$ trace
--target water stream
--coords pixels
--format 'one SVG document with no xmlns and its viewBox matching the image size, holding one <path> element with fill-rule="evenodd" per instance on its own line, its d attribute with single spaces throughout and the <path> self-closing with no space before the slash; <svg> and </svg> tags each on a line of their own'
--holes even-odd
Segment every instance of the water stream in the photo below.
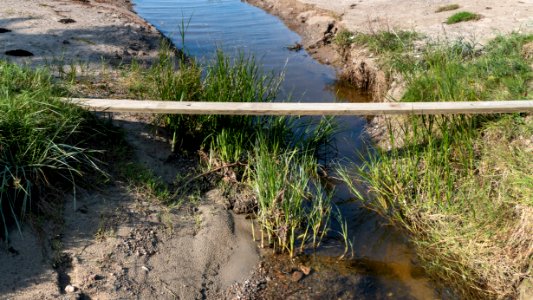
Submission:
<svg viewBox="0 0 533 300">
<path fill-rule="evenodd" d="M 277 18 L 259 9 L 239 0 L 133 0 L 136 12 L 156 27 L 179 47 L 185 47 L 186 52 L 202 62 L 209 62 L 218 47 L 228 55 L 252 54 L 257 59 L 265 72 L 286 72 L 280 99 L 291 95 L 293 101 L 312 102 L 364 102 L 370 99 L 363 93 L 354 93 L 350 86 L 337 82 L 335 68 L 317 62 L 305 51 L 290 51 L 287 47 L 301 41 L 300 37 L 289 29 Z M 388 297 L 414 299 L 427 299 L 436 298 L 435 288 L 421 270 L 413 262 L 415 256 L 404 236 L 385 224 L 380 218 L 361 208 L 351 197 L 349 193 L 339 186 L 336 199 L 350 225 L 350 237 L 354 244 L 355 258 L 341 265 L 335 264 L 341 273 L 357 274 L 363 271 L 375 281 L 372 286 L 379 291 L 374 296 L 383 295 Z M 356 158 L 356 151 L 365 151 L 366 139 L 363 129 L 366 122 L 365 118 L 349 117 L 338 118 L 339 125 L 345 129 L 337 138 L 336 142 L 340 157 Z M 338 241 L 332 239 L 309 261 L 318 269 L 331 264 L 330 260 L 341 252 Z M 351 289 L 351 282 L 346 279 L 342 289 Z M 185 28 L 185 45 L 182 44 L 182 33 Z"/>
</svg>

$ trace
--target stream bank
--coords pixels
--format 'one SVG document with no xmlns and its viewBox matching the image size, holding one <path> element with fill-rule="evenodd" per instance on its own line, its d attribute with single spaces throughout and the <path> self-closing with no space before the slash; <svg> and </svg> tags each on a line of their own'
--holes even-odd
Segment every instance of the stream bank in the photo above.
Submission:
<svg viewBox="0 0 533 300">
<path fill-rule="evenodd" d="M 171 299 L 177 297 L 184 299 L 212 298 L 235 282 L 243 282 L 259 260 L 256 244 L 246 237 L 250 235 L 248 222 L 225 209 L 219 198 L 190 195 L 195 204 L 182 207 L 172 207 L 160 202 L 152 188 L 161 180 L 166 184 L 173 182 L 178 175 L 188 174 L 194 170 L 198 163 L 195 159 L 173 156 L 166 140 L 154 134 L 151 115 L 113 115 L 114 122 L 122 131 L 128 145 L 121 145 L 117 138 L 117 156 L 105 163 L 113 164 L 109 180 L 96 180 L 83 187 L 78 187 L 75 193 L 58 191 L 49 197 L 56 199 L 48 209 L 48 213 L 30 218 L 20 232 L 15 228 L 9 234 L 9 247 L 1 246 L 0 254 L 0 299 Z M 0 11 L 0 58 L 22 65 L 50 68 L 58 83 L 66 81 L 66 86 L 72 86 L 74 95 L 85 97 L 125 98 L 128 92 L 116 81 L 121 71 L 120 66 L 134 59 L 148 65 L 157 57 L 159 41 L 162 37 L 156 29 L 130 11 L 130 1 L 38 1 L 4 1 Z M 25 57 L 15 57 L 4 53 L 15 49 L 22 49 L 32 54 Z"/>
<path fill-rule="evenodd" d="M 531 99 L 531 75 L 520 78 L 519 71 L 510 74 L 499 72 L 497 67 L 487 67 L 489 76 L 480 74 L 469 75 L 476 79 L 476 83 L 465 83 L 466 74 L 478 63 L 496 66 L 502 62 L 509 68 L 514 64 L 522 65 L 525 70 L 531 69 L 531 57 L 528 52 L 530 48 L 533 19 L 531 15 L 533 3 L 520 1 L 503 5 L 496 1 L 481 1 L 473 3 L 466 1 L 461 1 L 448 12 L 443 13 L 438 9 L 445 4 L 438 1 L 404 1 L 395 4 L 390 1 L 360 1 L 356 4 L 349 1 L 340 1 L 333 3 L 318 0 L 281 2 L 267 1 L 258 1 L 261 7 L 265 7 L 287 18 L 287 10 L 299 6 L 303 11 L 291 12 L 290 20 L 309 9 L 310 7 L 299 2 L 312 3 L 323 9 L 328 7 L 343 16 L 340 22 L 354 34 L 361 32 L 379 35 L 381 30 L 394 34 L 401 34 L 401 30 L 415 30 L 424 34 L 425 41 L 418 47 L 407 46 L 408 49 L 414 49 L 411 59 L 404 59 L 398 63 L 428 62 L 435 56 L 441 54 L 452 63 L 440 65 L 433 70 L 431 64 L 426 71 L 428 80 L 446 81 L 439 75 L 446 74 L 452 83 L 448 88 L 450 93 L 436 94 L 445 89 L 437 84 L 425 84 L 406 86 L 400 78 L 387 79 L 385 86 L 378 95 L 377 101 L 396 101 L 403 97 L 404 91 L 408 89 L 410 93 L 404 101 L 438 100 L 459 101 L 463 100 L 478 101 L 493 99 Z M 478 249 L 492 247 L 495 253 L 502 252 L 507 254 L 506 246 L 512 242 L 499 244 L 499 238 L 489 238 L 486 245 L 481 242 L 472 240 L 466 244 L 476 244 L 470 252 L 462 250 L 462 246 L 442 249 L 432 252 L 436 248 L 428 245 L 422 246 L 419 250 L 429 253 L 425 258 L 427 268 L 450 252 L 456 257 L 463 254 L 473 256 L 454 265 L 444 263 L 447 267 L 435 267 L 432 273 L 445 281 L 453 282 L 466 298 L 512 298 L 529 299 L 531 294 L 531 238 L 519 235 L 523 227 L 531 228 L 531 202 L 523 208 L 521 201 L 528 202 L 530 186 L 521 189 L 525 194 L 516 196 L 517 201 L 512 203 L 509 212 L 520 215 L 522 208 L 528 217 L 514 216 L 509 219 L 523 219 L 507 225 L 512 229 L 501 229 L 501 235 L 506 236 L 512 235 L 507 231 L 514 231 L 513 236 L 521 236 L 517 240 L 522 246 L 516 247 L 525 253 L 509 257 L 505 254 L 476 254 Z M 516 117 L 519 125 L 509 125 L 507 116 L 499 116 L 484 125 L 477 125 L 469 134 L 474 140 L 476 146 L 486 143 L 485 139 L 491 136 L 492 132 L 516 131 L 512 136 L 517 140 L 493 141 L 489 149 L 504 148 L 510 144 L 508 151 L 518 164 L 531 165 L 531 157 L 520 157 L 519 153 L 530 151 L 531 137 L 530 117 L 527 113 Z M 457 9 L 465 7 L 481 16 L 475 21 L 443 26 L 443 20 L 455 13 Z M 391 201 L 391 205 L 381 211 L 386 215 L 390 207 L 395 207 L 394 199 L 403 198 L 402 193 L 387 192 L 385 187 L 390 187 L 385 181 L 376 180 L 370 188 L 380 192 L 380 201 Z M 379 142 L 388 136 L 382 119 L 376 117 L 370 125 L 368 130 L 379 132 L 374 136 Z M 445 231 L 429 226 L 428 232 L 435 228 L 437 243 L 446 243 L 448 239 L 456 241 L 461 245 L 461 236 L 453 233 L 446 235 Z M 515 75 L 518 89 L 502 84 L 493 89 L 490 84 L 486 87 L 478 88 L 493 79 L 504 81 Z M 358 55 L 365 52 L 361 47 L 351 44 L 347 51 L 343 50 L 345 61 L 348 65 L 353 61 L 350 56 L 354 53 Z M 484 229 L 499 221 L 495 220 L 507 213 L 503 207 L 492 221 L 480 224 L 476 236 L 484 235 Z M 472 272 L 472 274 L 449 278 L 445 268 L 462 268 L 461 264 L 468 265 L 460 272 Z M 497 193 L 482 197 L 476 201 L 491 203 L 498 205 L 500 198 Z M 490 191 L 508 183 L 508 177 L 498 175 Z M 399 145 L 385 144 L 381 155 L 395 157 L 386 151 L 402 146 L 401 137 Z M 398 166 L 400 174 L 406 169 L 401 156 L 397 156 L 392 164 Z M 424 81 L 424 68 L 422 67 L 419 74 L 410 78 L 410 83 Z M 488 272 L 495 270 L 496 274 L 488 275 L 482 271 L 480 260 L 487 260 Z M 495 172 L 501 169 L 487 168 L 485 163 L 479 162 L 486 167 L 481 171 L 474 167 L 476 174 Z M 462 209 L 460 215 L 461 222 L 469 222 L 469 213 L 467 209 Z M 468 179 L 477 181 L 483 187 L 475 186 L 480 190 L 487 187 L 482 185 L 484 175 L 478 175 Z M 387 164 L 371 163 L 373 171 L 387 169 Z M 508 273 L 507 269 L 511 269 L 516 265 L 515 274 L 504 280 L 499 280 Z M 436 214 L 450 218 L 458 217 L 448 211 L 444 210 Z M 400 176 L 398 174 L 384 172 L 377 177 L 383 178 Z M 447 72 L 453 69 L 452 65 L 459 65 L 463 71 L 452 74 Z M 455 201 L 462 202 L 460 193 L 449 191 Z M 464 47 L 461 56 L 455 56 L 454 47 Z M 422 187 L 413 197 L 423 197 L 425 191 Z M 404 210 L 400 209 L 399 215 L 405 214 L 410 209 L 408 204 Z M 414 159 L 420 153 L 410 153 L 406 158 Z M 475 215 L 485 213 L 491 209 L 482 208 Z M 465 178 L 451 180 L 456 186 Z M 413 182 L 406 179 L 404 187 L 412 186 Z M 415 217 L 411 220 L 401 222 L 418 224 Z M 478 87 L 475 93 L 467 94 L 474 86 Z M 373 58 L 375 54 L 366 52 L 367 58 Z M 413 235 L 425 235 L 415 229 Z M 507 49 L 493 56 L 497 49 Z M 498 267 L 489 260 L 499 260 Z M 423 171 L 416 170 L 412 173 L 428 174 Z M 392 222 L 401 218 L 390 216 Z M 470 145 L 471 141 L 463 141 L 463 145 Z M 400 121 L 391 128 L 402 126 Z M 449 167 L 453 163 L 446 163 L 443 167 Z M 510 259 L 502 264 L 503 257 Z M 449 129 L 442 129 L 447 136 Z M 474 116 L 472 120 L 484 120 Z M 409 136 L 408 131 L 403 130 L 404 135 Z M 514 184 L 519 184 L 520 180 L 515 179 Z M 368 22 L 362 22 L 363 17 L 367 18 Z M 286 7 L 275 7 L 280 3 Z M 398 177 L 393 183 L 402 181 Z M 448 227 L 454 221 L 447 221 Z M 417 94 L 415 86 L 421 90 Z M 441 149 L 441 154 L 445 153 L 446 149 Z M 516 39 L 520 42 L 508 42 Z M 531 178 L 529 174 L 521 176 Z M 359 20 L 352 18 L 359 15 Z M 374 53 L 381 53 L 381 48 Z M 403 132 L 397 131 L 398 137 Z M 407 195 L 407 202 L 412 201 Z M 427 191 L 434 189 L 428 186 Z M 514 257 L 518 262 L 511 261 Z M 506 192 L 504 197 L 512 192 Z M 438 91 L 433 95 L 432 90 Z M 461 146 L 460 138 L 457 142 Z M 525 144 L 518 143 L 525 140 Z M 380 205 L 371 205 L 375 208 Z M 364 78 L 362 84 L 367 82 Z M 482 161 L 484 157 L 477 158 Z"/>
</svg>

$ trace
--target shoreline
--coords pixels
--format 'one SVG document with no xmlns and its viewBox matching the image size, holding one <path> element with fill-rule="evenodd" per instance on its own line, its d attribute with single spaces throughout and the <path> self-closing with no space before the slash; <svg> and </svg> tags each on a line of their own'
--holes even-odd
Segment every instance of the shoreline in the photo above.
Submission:
<svg viewBox="0 0 533 300">
<path fill-rule="evenodd" d="M 249 221 L 241 216 L 236 216 L 226 208 L 226 200 L 216 188 L 182 209 L 170 207 L 143 186 L 137 186 L 122 177 L 129 176 L 112 169 L 113 177 L 96 189 L 77 188 L 76 196 L 68 191 L 58 197 L 53 216 L 39 224 L 29 220 L 19 235 L 15 230 L 10 236 L 10 250 L 0 251 L 0 271 L 5 275 L 0 278 L 0 298 L 19 299 L 82 299 L 86 297 L 104 299 L 149 298 L 153 297 L 195 299 L 205 297 L 216 298 L 232 287 L 234 282 L 244 282 L 259 263 L 260 256 L 255 242 L 245 236 L 251 236 Z M 91 97 L 121 98 L 128 93 L 116 80 L 120 79 L 121 66 L 135 60 L 147 65 L 157 58 L 159 43 L 163 35 L 131 10 L 130 1 L 115 0 L 97 1 L 50 1 L 40 0 L 29 2 L 9 0 L 4 7 L 0 9 L 0 28 L 7 29 L 0 36 L 3 47 L 0 52 L 0 58 L 21 65 L 50 68 L 54 76 L 61 78 L 72 75 L 73 93 Z M 191 173 L 198 163 L 194 157 L 174 157 L 167 140 L 155 134 L 149 119 L 141 114 L 118 114 L 113 117 L 113 123 L 124 132 L 124 137 L 127 142 L 126 156 L 125 166 L 114 166 L 118 168 L 133 168 L 131 176 L 141 176 L 142 184 L 161 181 L 170 185 L 179 175 Z M 28 57 L 6 57 L 3 52 L 14 49 L 22 49 L 34 53 Z M 73 207 L 74 197 L 77 204 Z"/>
<path fill-rule="evenodd" d="M 307 50 L 313 50 L 315 44 L 306 42 L 305 35 L 307 30 L 313 30 L 313 23 L 309 24 L 307 17 L 319 14 L 334 16 L 332 22 L 337 30 L 344 28 L 357 33 L 376 33 L 382 30 L 396 32 L 396 30 L 416 30 L 424 35 L 422 47 L 436 43 L 453 44 L 456 40 L 470 42 L 474 49 L 483 49 L 486 43 L 497 36 L 512 36 L 511 33 L 527 35 L 533 33 L 533 3 L 520 1 L 503 5 L 497 1 L 480 1 L 473 3 L 466 1 L 455 1 L 460 8 L 438 13 L 438 8 L 447 2 L 407 0 L 397 4 L 386 0 L 352 2 L 343 0 L 336 2 L 320 0 L 251 0 L 250 2 L 281 18 L 292 29 L 304 35 L 304 45 Z M 360 46 L 352 44 L 346 49 L 337 49 L 341 57 L 331 61 L 343 70 L 341 75 L 352 81 L 358 86 L 370 91 L 374 96 L 374 101 L 395 101 L 403 96 L 407 84 L 393 73 L 386 75 L 383 71 L 376 55 Z M 506 286 L 497 281 L 503 273 L 483 279 L 495 284 L 489 288 L 507 296 L 512 295 L 518 299 L 527 299 L 533 293 L 530 263 L 529 269 L 516 273 L 522 277 L 511 286 Z M 366 129 L 380 148 L 390 150 L 393 146 L 387 143 L 386 120 L 378 115 L 369 122 Z M 443 23 L 450 16 L 464 9 L 480 15 L 475 21 L 448 25 Z M 461 292 L 476 294 L 476 289 L 484 290 L 483 286 L 468 290 L 468 276 L 455 282 Z M 530 58 L 531 42 L 521 50 L 525 59 Z M 446 271 L 440 270 L 440 274 L 433 273 L 435 278 L 447 277 Z M 352 18 L 357 15 L 367 17 L 367 23 Z M 481 200 L 498 202 L 498 196 Z M 322 46 L 335 50 L 336 46 L 331 43 Z M 429 258 L 431 262 L 440 260 L 438 256 Z M 476 266 L 475 259 L 465 262 Z M 528 239 L 524 238 L 519 241 L 528 244 Z M 497 246 L 497 241 L 493 241 L 490 246 Z M 393 130 L 400 125 L 392 123 Z M 329 33 L 318 29 L 324 36 Z M 295 20 L 300 20 L 300 24 L 294 25 Z M 350 9 L 359 12 L 349 14 Z M 483 175 L 479 175 L 476 179 L 482 180 Z M 480 256 L 480 260 L 491 258 Z M 318 54 L 309 51 L 316 58 Z M 479 234 L 483 234 L 483 230 L 479 229 Z M 473 272 L 479 271 L 474 266 Z M 527 91 L 523 97 L 528 98 Z M 527 266 L 527 261 L 521 261 Z M 372 187 L 379 190 L 378 186 Z"/>
<path fill-rule="evenodd" d="M 360 46 L 353 45 L 346 50 L 334 44 L 332 39 L 339 30 L 349 30 L 353 32 L 371 33 L 383 30 L 412 30 L 424 34 L 426 42 L 441 41 L 451 41 L 464 38 L 473 42 L 482 44 L 495 36 L 512 32 L 533 32 L 533 5 L 519 0 L 515 5 L 521 8 L 518 12 L 513 5 L 503 5 L 497 0 L 487 0 L 474 3 L 464 0 L 453 1 L 459 5 L 458 10 L 443 12 L 435 11 L 449 2 L 410 0 L 399 2 L 388 0 L 366 1 L 355 1 L 343 0 L 333 2 L 325 0 L 247 0 L 246 2 L 262 9 L 279 18 L 292 30 L 298 33 L 302 38 L 303 47 L 319 62 L 333 65 L 339 72 L 339 78 L 349 81 L 357 87 L 372 93 L 374 101 L 389 101 L 400 98 L 403 92 L 403 81 L 398 78 L 389 78 L 381 68 L 377 55 Z M 478 13 L 482 16 L 481 20 L 474 22 L 467 22 L 449 25 L 443 23 L 450 14 L 463 10 L 471 10 Z M 371 131 L 379 131 L 377 127 Z"/>
<path fill-rule="evenodd" d="M 291 24 L 287 25 L 300 34 L 305 47 L 313 57 L 324 63 L 333 65 L 342 68 L 343 76 L 347 76 L 362 87 L 371 90 L 378 100 L 383 100 L 385 94 L 390 94 L 391 82 L 379 68 L 376 57 L 360 47 L 353 47 L 343 52 L 331 41 L 343 24 L 342 16 L 308 4 L 303 4 L 295 0 L 284 0 L 280 2 L 271 0 L 262 1 L 258 0 L 251 0 L 256 5 L 264 5 L 263 9 L 275 15 L 284 15 L 282 19 Z M 110 64 L 117 67 L 133 58 L 148 62 L 155 57 L 157 48 L 153 42 L 162 37 L 156 29 L 131 10 L 132 4 L 128 1 L 118 1 L 107 0 L 92 6 L 96 12 L 95 16 L 100 15 L 111 16 L 112 20 L 119 20 L 118 25 L 109 25 L 108 29 L 99 31 L 101 40 L 94 36 L 89 38 L 83 33 L 78 36 L 74 34 L 63 40 L 69 43 L 62 43 L 66 50 L 71 46 L 78 51 L 69 52 L 68 56 L 55 64 L 62 64 L 76 61 L 76 57 L 83 56 L 89 53 L 95 52 L 109 59 Z M 195 229 L 191 239 L 196 242 L 196 235 L 201 232 L 200 237 L 209 243 L 213 242 L 213 232 L 218 236 L 221 232 L 213 229 L 222 228 L 222 235 L 226 235 L 232 240 L 242 244 L 244 248 L 249 249 L 243 252 L 249 253 L 251 244 L 236 233 L 235 228 L 241 225 L 235 223 L 233 216 L 227 214 L 217 206 L 209 204 L 205 207 L 201 207 L 199 215 L 193 214 L 195 218 L 205 218 L 206 230 Z M 69 247 L 73 246 L 74 251 L 62 251 L 72 257 L 72 270 L 61 270 L 64 274 L 57 272 L 58 277 L 66 275 L 71 277 L 71 283 L 83 288 L 83 292 L 87 291 L 94 292 L 95 285 L 97 290 L 103 286 L 94 273 L 96 269 L 89 264 L 83 263 L 95 258 L 82 253 L 88 248 L 92 251 L 100 251 L 92 245 L 82 249 L 73 245 L 78 242 L 69 237 L 60 241 Z M 61 2 L 63 6 L 59 9 L 54 9 L 44 1 L 38 1 L 43 9 L 51 9 L 58 18 L 51 20 L 62 25 L 54 24 L 59 26 L 56 33 L 46 34 L 44 38 L 49 40 L 38 40 L 36 44 L 29 44 L 36 54 L 40 46 L 60 42 L 60 39 L 56 39 L 60 32 L 79 30 L 76 26 L 84 27 L 83 16 L 75 17 L 74 8 L 86 7 L 90 4 L 68 1 Z M 228 279 L 224 270 L 229 269 L 241 273 L 247 273 L 238 266 L 232 265 L 220 269 L 210 268 L 209 263 L 224 264 L 223 260 L 211 259 L 212 254 L 208 253 L 205 257 L 200 258 L 201 264 L 205 263 L 207 267 L 201 278 L 201 287 L 193 284 L 185 290 L 192 294 L 201 291 L 202 295 L 216 296 L 221 295 L 213 291 L 218 291 L 224 293 L 224 289 L 233 279 Z M 140 124 L 137 116 L 127 116 L 119 122 L 124 123 L 124 128 L 143 138 L 129 136 L 130 141 L 142 150 L 135 152 L 143 158 L 150 157 L 145 163 L 157 165 L 164 169 L 169 166 L 161 166 L 161 161 L 168 160 L 167 154 L 155 154 L 161 145 L 148 145 L 144 148 L 143 143 L 152 143 L 159 138 L 150 134 L 146 128 L 139 128 Z M 109 273 L 109 277 L 119 277 L 123 284 L 132 284 L 123 279 L 129 276 L 135 280 L 141 280 L 146 277 L 145 272 L 153 272 L 150 274 L 158 274 L 158 268 L 164 268 L 166 258 L 162 255 L 154 254 L 160 262 L 157 266 L 136 265 L 131 275 L 124 271 L 124 266 L 118 266 L 120 270 Z M 122 227 L 120 232 L 130 236 L 122 241 L 118 237 L 118 242 L 131 242 L 141 249 L 154 250 L 147 244 L 142 244 L 153 236 L 153 232 L 138 227 L 126 228 Z M 111 215 L 107 217 L 130 218 L 133 214 L 137 217 L 146 211 L 151 213 L 148 217 L 157 219 L 153 212 L 168 213 L 163 208 L 141 202 L 142 209 L 124 203 L 122 198 L 111 201 L 114 205 L 118 203 L 131 212 L 127 214 Z M 159 247 L 170 253 L 175 248 L 167 246 L 177 242 L 183 236 L 164 235 L 160 227 L 155 226 L 154 232 L 158 232 L 156 240 Z M 168 280 L 161 283 L 151 283 L 144 286 L 148 291 L 144 290 L 142 295 L 150 295 L 150 290 L 157 286 L 159 291 L 167 289 L 172 294 Z M 249 284 L 253 281 L 251 289 L 254 290 L 265 284 L 265 274 L 261 274 L 258 279 L 249 279 L 241 289 L 250 288 Z M 36 57 L 30 58 L 18 58 L 14 60 L 21 63 L 27 62 L 38 65 L 48 65 L 49 61 Z M 90 211 L 95 208 L 92 203 L 96 198 L 92 193 L 85 194 L 80 203 L 86 205 Z M 93 71 L 101 69 L 101 61 L 95 59 L 94 55 L 88 55 L 90 67 Z M 233 248 L 229 245 L 231 250 L 222 245 L 222 252 L 229 257 L 228 261 L 236 262 Z M 109 43 L 118 28 L 121 34 L 126 34 L 125 41 Z M 70 230 L 75 227 L 78 220 L 71 216 L 65 215 Z M 33 27 L 45 21 L 37 16 L 21 22 L 34 22 Z M 97 207 L 94 213 L 90 212 L 88 217 L 98 219 L 101 207 Z M 105 247 L 112 247 L 116 241 L 108 237 L 109 241 L 105 243 Z M 162 174 L 172 180 L 172 171 L 164 170 Z M 116 9 L 120 11 L 115 17 L 108 13 Z M 112 192 L 124 195 L 124 191 L 115 188 Z M 167 278 L 171 278 L 172 270 L 165 270 Z M 188 226 L 195 227 L 192 219 L 188 219 Z M 203 249 L 204 244 L 194 242 L 195 246 Z M 28 29 L 19 27 L 15 29 L 27 33 Z M 70 214 L 77 215 L 77 211 L 65 210 Z M 39 32 L 34 31 L 31 37 L 39 36 Z M 175 256 L 176 261 L 188 257 Z M 93 14 L 83 10 L 83 15 L 91 15 Z M 52 53 L 55 48 L 49 46 L 48 51 Z M 238 257 L 242 255 L 242 247 L 237 253 Z M 218 199 L 211 199 L 209 203 L 216 203 Z M 214 251 L 218 253 L 220 247 L 214 247 Z M 218 272 L 223 274 L 222 279 L 218 278 Z M 76 21 L 71 23 L 67 21 L 60 21 L 70 19 Z M 191 233 L 183 231 L 179 233 L 186 235 Z M 216 274 L 210 277 L 205 272 Z M 162 226 L 163 221 L 154 222 Z M 50 60 L 55 59 L 54 55 L 50 55 Z M 58 289 L 54 285 L 47 288 Z M 121 27 L 125 27 L 127 31 L 122 31 Z M 155 219 L 149 219 L 150 225 Z M 108 197 L 100 194 L 97 197 Z M 11 45 L 17 46 L 18 41 Z M 11 13 L 17 16 L 17 11 Z M 109 294 L 111 298 L 117 295 Z M 262 268 L 255 268 L 256 272 Z M 208 216 L 215 215 L 214 219 Z M 144 262 L 150 261 L 147 257 Z M 178 215 L 170 215 L 177 218 Z M 190 216 L 178 216 L 186 218 Z M 118 227 L 120 224 L 112 224 Z M 294 272 L 291 268 L 288 272 Z M 0 27 L 4 28 L 3 22 Z M 111 36 L 106 36 L 108 32 Z M 0 39 L 5 37 L 0 35 Z M 103 45 L 99 45 L 100 40 Z M 134 235 L 133 240 L 130 235 Z M 122 258 L 126 263 L 126 258 Z M 60 290 L 64 287 L 60 285 Z M 16 32 L 7 34 L 16 34 Z"/>
</svg>

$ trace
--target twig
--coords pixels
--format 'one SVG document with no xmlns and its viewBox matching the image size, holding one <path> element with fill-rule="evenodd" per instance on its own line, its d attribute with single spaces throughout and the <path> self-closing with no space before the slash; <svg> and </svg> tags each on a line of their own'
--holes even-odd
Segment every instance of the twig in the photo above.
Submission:
<svg viewBox="0 0 533 300">
<path fill-rule="evenodd" d="M 219 167 L 215 168 L 203 173 L 196 176 L 188 180 L 183 186 L 186 186 L 192 182 L 200 178 L 216 172 L 222 170 L 222 169 L 237 166 L 246 166 L 249 164 L 240 162 L 234 162 L 236 163 L 231 163 L 223 165 Z"/>
</svg>

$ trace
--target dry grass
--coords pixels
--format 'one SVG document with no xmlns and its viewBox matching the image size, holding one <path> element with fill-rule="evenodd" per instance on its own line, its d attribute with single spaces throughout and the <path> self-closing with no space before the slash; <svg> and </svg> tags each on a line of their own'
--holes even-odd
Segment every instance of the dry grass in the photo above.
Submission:
<svg viewBox="0 0 533 300">
<path fill-rule="evenodd" d="M 455 10 L 460 8 L 461 7 L 457 4 L 448 4 L 450 5 L 441 6 L 435 10 L 435 13 L 439 13 L 442 12 Z"/>
<path fill-rule="evenodd" d="M 387 217 L 390 221 L 408 232 L 425 269 L 448 288 L 453 287 L 460 298 L 467 299 L 515 299 L 518 295 L 518 287 L 522 281 L 532 279 L 533 243 L 533 176 L 530 169 L 533 164 L 533 117 L 526 115 L 516 115 L 411 117 L 397 120 L 390 128 L 390 148 L 377 150 L 363 166 L 355 167 L 358 175 L 354 181 L 364 181 L 374 196 L 369 200 L 353 185 L 352 191 L 370 208 Z M 419 60 L 410 58 L 407 52 L 393 57 L 389 61 L 396 71 L 402 73 L 407 82 L 406 92 L 401 101 L 425 99 L 436 101 L 454 101 L 494 99 L 531 99 L 533 78 L 532 61 L 526 50 L 533 36 L 512 34 L 505 37 L 499 37 L 487 44 L 482 54 L 478 54 L 473 46 L 463 43 L 434 47 L 428 46 Z M 345 171 L 345 179 L 349 184 L 355 178 Z"/>
</svg>

